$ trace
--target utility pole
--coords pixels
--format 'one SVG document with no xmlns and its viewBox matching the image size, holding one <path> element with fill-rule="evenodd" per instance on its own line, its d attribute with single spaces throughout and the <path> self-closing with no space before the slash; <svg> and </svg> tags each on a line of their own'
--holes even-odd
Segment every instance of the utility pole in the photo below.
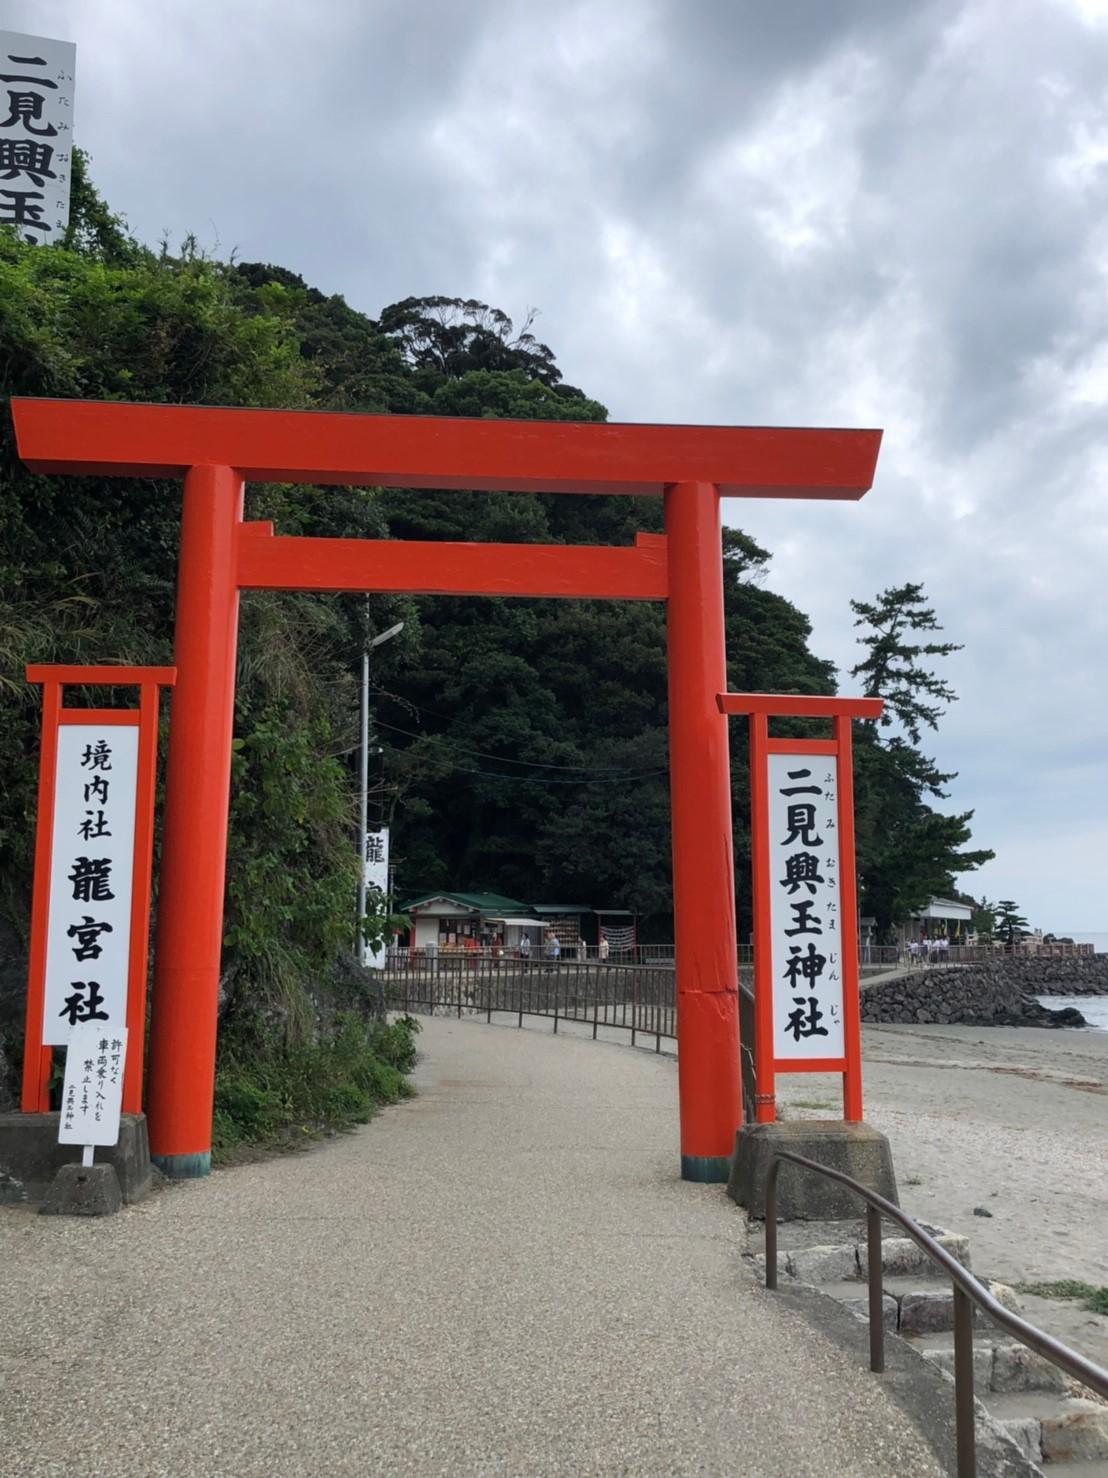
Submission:
<svg viewBox="0 0 1108 1478">
<path fill-rule="evenodd" d="M 361 686 L 360 779 L 359 802 L 359 864 L 356 933 L 358 962 L 363 965 L 365 958 L 364 921 L 366 904 L 366 863 L 368 824 L 369 717 L 369 681 L 370 651 L 398 635 L 405 624 L 401 621 L 369 640 L 363 648 Z"/>
</svg>

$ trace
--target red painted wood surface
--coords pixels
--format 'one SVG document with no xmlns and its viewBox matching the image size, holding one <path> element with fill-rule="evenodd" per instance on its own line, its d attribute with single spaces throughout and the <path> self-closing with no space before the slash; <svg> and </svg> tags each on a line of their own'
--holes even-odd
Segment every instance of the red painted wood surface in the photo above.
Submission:
<svg viewBox="0 0 1108 1478">
<path fill-rule="evenodd" d="M 726 675 L 720 496 L 710 483 L 686 483 L 668 489 L 665 499 L 670 594 L 667 608 L 669 723 L 679 1093 L 683 1174 L 689 1179 L 724 1179 L 742 1117 L 735 908 L 728 728 L 713 699 Z"/>
<path fill-rule="evenodd" d="M 872 719 L 880 716 L 884 706 L 883 700 L 876 698 L 849 698 L 837 696 L 749 693 L 743 694 L 721 693 L 717 697 L 717 703 L 721 712 L 728 715 L 743 714 L 762 714 L 775 717 L 795 717 Z"/>
<path fill-rule="evenodd" d="M 666 599 L 666 542 L 664 536 L 640 535 L 635 547 L 550 546 L 289 537 L 269 538 L 244 525 L 238 544 L 238 581 L 241 588 L 329 591 L 359 591 L 576 598 Z"/>
<path fill-rule="evenodd" d="M 95 475 L 183 477 L 191 465 L 230 465 L 250 481 L 647 495 L 661 495 L 667 485 L 685 481 L 715 482 L 723 495 L 855 500 L 871 487 L 882 433 L 876 430 L 527 422 L 387 415 L 363 415 L 17 398 L 11 401 L 20 456 L 33 471 Z"/>
<path fill-rule="evenodd" d="M 151 1153 L 161 1161 L 178 1156 L 205 1169 L 211 1140 L 233 729 L 239 596 L 235 580 L 236 535 L 242 518 L 243 482 L 229 467 L 193 468 L 186 479 L 180 544 L 175 653 L 177 673 L 168 755 L 150 1042 L 148 1112 Z"/>
</svg>

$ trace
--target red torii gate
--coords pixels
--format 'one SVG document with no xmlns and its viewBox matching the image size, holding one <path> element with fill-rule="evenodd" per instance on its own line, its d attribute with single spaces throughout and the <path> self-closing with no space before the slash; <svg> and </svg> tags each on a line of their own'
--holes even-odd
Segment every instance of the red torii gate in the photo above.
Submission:
<svg viewBox="0 0 1108 1478">
<path fill-rule="evenodd" d="M 12 402 L 20 457 L 41 473 L 184 478 L 176 631 L 176 678 L 169 749 L 147 1100 L 152 1157 L 171 1178 L 195 1177 L 209 1172 L 240 590 L 254 589 L 666 600 L 682 1176 L 695 1181 L 726 1181 L 741 1112 L 734 891 L 727 722 L 715 700 L 726 689 L 720 496 L 857 500 L 873 485 L 880 431 L 495 421 L 18 399 Z M 666 534 L 640 535 L 630 548 L 512 545 L 275 537 L 272 525 L 242 520 L 246 481 L 664 496 Z"/>
</svg>

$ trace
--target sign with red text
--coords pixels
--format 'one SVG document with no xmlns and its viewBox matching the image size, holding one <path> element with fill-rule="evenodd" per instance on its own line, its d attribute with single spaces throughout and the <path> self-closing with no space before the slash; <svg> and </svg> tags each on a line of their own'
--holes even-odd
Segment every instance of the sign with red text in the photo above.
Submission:
<svg viewBox="0 0 1108 1478">
<path fill-rule="evenodd" d="M 139 740 L 139 726 L 73 723 L 58 728 L 50 871 L 42 1042 L 46 1045 L 66 1045 L 75 1026 L 86 1025 L 115 1036 L 126 1024 L 130 956 Z"/>
<path fill-rule="evenodd" d="M 0 30 L 0 224 L 13 226 L 22 240 L 30 244 L 49 244 L 62 238 L 68 225 L 72 168 L 75 67 L 75 47 L 73 43 Z"/>
<path fill-rule="evenodd" d="M 773 1052 L 778 1064 L 796 1060 L 836 1058 L 844 1056 L 842 917 L 838 816 L 838 758 L 827 754 L 769 754 L 769 792 L 770 888 L 773 1023 Z"/>
</svg>

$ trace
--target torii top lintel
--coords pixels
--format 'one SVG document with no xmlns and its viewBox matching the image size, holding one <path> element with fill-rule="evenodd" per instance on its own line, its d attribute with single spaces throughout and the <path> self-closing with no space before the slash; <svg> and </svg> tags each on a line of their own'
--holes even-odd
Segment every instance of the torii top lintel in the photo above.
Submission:
<svg viewBox="0 0 1108 1478">
<path fill-rule="evenodd" d="M 20 456 L 31 470 L 44 473 L 181 478 L 193 465 L 229 466 L 251 481 L 660 496 L 668 485 L 685 482 L 713 482 L 724 496 L 857 500 L 871 487 L 882 434 L 876 430 L 540 422 L 221 408 L 92 401 L 15 398 L 12 405 Z"/>
</svg>

